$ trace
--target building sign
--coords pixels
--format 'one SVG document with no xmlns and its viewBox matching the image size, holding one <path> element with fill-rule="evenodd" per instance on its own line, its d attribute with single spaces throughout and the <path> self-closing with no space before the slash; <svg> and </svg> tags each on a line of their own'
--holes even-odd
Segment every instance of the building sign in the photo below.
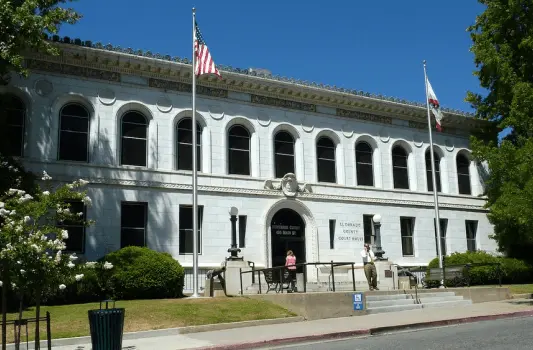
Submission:
<svg viewBox="0 0 533 350">
<path fill-rule="evenodd" d="M 353 310 L 355 311 L 359 311 L 364 310 L 363 293 L 354 293 L 353 296 Z"/>
<path fill-rule="evenodd" d="M 300 236 L 301 226 L 297 225 L 276 225 L 276 224 L 271 226 L 271 228 L 275 235 L 280 236 L 289 236 L 298 237 Z"/>
<path fill-rule="evenodd" d="M 342 221 L 342 220 L 338 222 L 337 236 L 337 240 L 341 242 L 355 242 L 363 244 L 364 242 L 364 231 L 362 228 L 362 224 L 357 222 L 347 221 Z"/>
</svg>

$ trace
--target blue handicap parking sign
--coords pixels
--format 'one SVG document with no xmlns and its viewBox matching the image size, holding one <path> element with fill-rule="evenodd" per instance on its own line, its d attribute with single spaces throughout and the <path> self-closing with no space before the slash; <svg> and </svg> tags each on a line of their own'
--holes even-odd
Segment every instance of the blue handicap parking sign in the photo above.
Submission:
<svg viewBox="0 0 533 350">
<path fill-rule="evenodd" d="M 355 311 L 364 310 L 363 295 L 363 293 L 354 293 L 353 296 L 353 308 Z"/>
</svg>

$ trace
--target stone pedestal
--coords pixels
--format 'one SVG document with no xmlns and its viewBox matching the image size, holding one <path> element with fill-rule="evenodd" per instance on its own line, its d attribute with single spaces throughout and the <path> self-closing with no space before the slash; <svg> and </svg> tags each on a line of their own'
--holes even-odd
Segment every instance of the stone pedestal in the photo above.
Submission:
<svg viewBox="0 0 533 350">
<path fill-rule="evenodd" d="M 402 290 L 406 290 L 411 289 L 410 282 L 410 277 L 408 276 L 400 276 L 402 277 L 398 277 L 398 289 Z"/>
<path fill-rule="evenodd" d="M 237 296 L 241 294 L 240 271 L 252 271 L 247 262 L 240 260 L 228 260 L 226 263 L 225 279 L 226 281 L 226 292 L 228 296 Z M 252 285 L 252 273 L 247 273 L 242 275 L 242 286 L 245 291 L 247 287 Z"/>
<path fill-rule="evenodd" d="M 397 283 L 397 266 L 390 261 L 386 260 L 387 261 L 375 261 L 376 270 L 378 279 L 378 288 L 383 291 L 388 290 L 394 290 L 398 288 Z"/>
</svg>

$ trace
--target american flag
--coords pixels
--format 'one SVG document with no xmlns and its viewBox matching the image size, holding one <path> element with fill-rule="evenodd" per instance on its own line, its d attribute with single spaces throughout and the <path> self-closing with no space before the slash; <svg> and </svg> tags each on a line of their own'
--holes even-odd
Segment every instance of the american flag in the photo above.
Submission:
<svg viewBox="0 0 533 350">
<path fill-rule="evenodd" d="M 219 72 L 215 65 L 208 48 L 203 38 L 198 26 L 195 21 L 195 31 L 194 46 L 196 57 L 196 62 L 195 73 L 197 76 L 205 74 L 214 74 L 221 78 L 221 76 Z"/>
</svg>

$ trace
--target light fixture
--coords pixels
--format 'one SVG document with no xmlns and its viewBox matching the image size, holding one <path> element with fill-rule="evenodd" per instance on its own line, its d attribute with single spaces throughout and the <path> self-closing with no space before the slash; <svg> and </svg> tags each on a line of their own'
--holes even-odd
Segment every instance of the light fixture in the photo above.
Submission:
<svg viewBox="0 0 533 350">
<path fill-rule="evenodd" d="M 373 216 L 373 221 L 374 223 L 379 224 L 381 222 L 381 218 L 382 219 L 380 214 L 377 214 Z"/>
<path fill-rule="evenodd" d="M 237 216 L 238 214 L 238 208 L 234 207 L 231 207 L 229 210 L 230 217 L 231 216 Z"/>
</svg>

